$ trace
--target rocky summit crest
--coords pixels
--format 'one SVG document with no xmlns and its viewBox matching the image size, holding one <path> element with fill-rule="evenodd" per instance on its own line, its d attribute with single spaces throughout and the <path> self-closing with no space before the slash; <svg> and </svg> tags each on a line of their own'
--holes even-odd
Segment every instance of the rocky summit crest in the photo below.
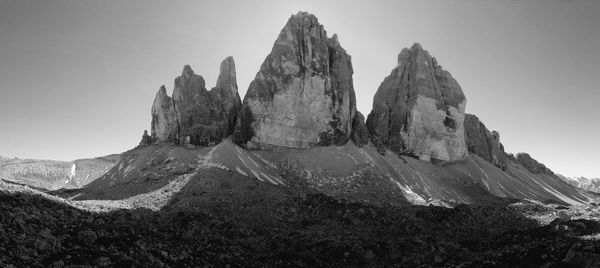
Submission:
<svg viewBox="0 0 600 268">
<path fill-rule="evenodd" d="M 367 120 L 367 124 L 371 133 L 373 142 L 382 150 L 386 148 L 400 154 L 412 154 L 424 160 L 434 159 L 445 160 L 456 160 L 464 158 L 467 154 L 463 122 L 465 114 L 466 99 L 461 88 L 451 75 L 439 66 L 436 59 L 430 56 L 429 52 L 424 49 L 416 42 L 412 47 L 402 49 L 398 56 L 398 64 L 379 86 L 373 101 L 373 108 Z"/>
<path fill-rule="evenodd" d="M 328 38 L 327 33 L 314 15 L 304 12 L 291 16 L 279 35 L 270 53 L 266 58 L 247 91 L 235 130 L 234 139 L 236 143 L 244 147 L 262 149 L 279 147 L 296 148 L 305 148 L 335 144 L 345 144 L 351 139 L 355 128 L 360 128 L 364 122 L 354 122 L 357 116 L 356 101 L 352 78 L 353 71 L 350 57 L 340 45 L 336 37 Z"/>
<path fill-rule="evenodd" d="M 221 64 L 217 86 L 209 91 L 205 87 L 205 82 L 203 77 L 194 73 L 193 69 L 189 65 L 185 65 L 181 75 L 175 79 L 174 84 L 173 97 L 169 97 L 164 86 L 160 88 L 155 98 L 152 108 L 152 120 L 151 133 L 153 141 L 162 142 L 172 142 L 196 145 L 206 145 L 217 142 L 233 133 L 233 129 L 241 104 L 241 100 L 237 91 L 235 64 L 232 57 L 227 57 Z"/>
</svg>

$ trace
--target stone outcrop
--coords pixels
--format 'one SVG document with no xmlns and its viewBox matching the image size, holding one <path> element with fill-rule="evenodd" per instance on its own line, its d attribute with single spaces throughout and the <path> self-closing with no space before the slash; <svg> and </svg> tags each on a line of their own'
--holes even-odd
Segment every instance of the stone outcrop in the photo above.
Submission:
<svg viewBox="0 0 600 268">
<path fill-rule="evenodd" d="M 151 138 L 148 134 L 147 130 L 144 130 L 141 141 L 140 140 L 139 146 L 146 146 L 151 144 L 152 142 Z"/>
<path fill-rule="evenodd" d="M 187 141 L 192 144 L 203 145 L 213 142 L 217 142 L 233 133 L 233 128 L 241 105 L 241 101 L 237 89 L 235 66 L 233 58 L 228 56 L 221 64 L 217 86 L 209 91 L 205 87 L 205 82 L 203 77 L 195 73 L 189 65 L 184 66 L 181 76 L 175 79 L 172 99 L 167 94 L 163 85 L 157 94 L 152 110 L 152 138 L 159 141 Z"/>
<path fill-rule="evenodd" d="M 398 57 L 398 64 L 384 80 L 376 92 L 373 103 L 373 109 L 367 118 L 367 125 L 372 136 L 372 140 L 381 152 L 385 148 L 400 154 L 414 155 L 423 160 L 435 159 L 444 160 L 456 160 L 464 158 L 467 154 L 463 121 L 466 102 L 464 94 L 458 84 L 450 74 L 439 66 L 434 58 L 418 44 L 414 44 L 411 48 L 403 48 Z"/>
<path fill-rule="evenodd" d="M 477 155 L 501 169 L 506 170 L 506 155 L 503 147 L 500 141 L 499 133 L 495 131 L 490 132 L 477 116 L 469 114 L 466 114 L 464 124 L 466 136 L 466 142 L 468 151 Z"/>
<path fill-rule="evenodd" d="M 261 149 L 286 147 L 291 148 L 306 148 L 316 146 L 325 146 L 333 144 L 344 144 L 351 139 L 357 111 L 352 79 L 353 71 L 350 57 L 340 45 L 336 35 L 330 38 L 315 16 L 301 11 L 290 18 L 276 40 L 271 52 L 266 58 L 255 78 L 251 83 L 245 97 L 242 109 L 235 130 L 234 141 L 243 147 Z"/>
<path fill-rule="evenodd" d="M 531 172 L 535 174 L 555 174 L 543 164 L 532 158 L 529 154 L 525 153 L 518 153 L 513 159 Z"/>
</svg>

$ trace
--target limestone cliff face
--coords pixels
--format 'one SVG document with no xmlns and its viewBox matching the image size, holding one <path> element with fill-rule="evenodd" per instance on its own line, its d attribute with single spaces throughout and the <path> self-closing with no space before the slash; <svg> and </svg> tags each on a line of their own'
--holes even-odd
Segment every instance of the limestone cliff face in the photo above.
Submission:
<svg viewBox="0 0 600 268">
<path fill-rule="evenodd" d="M 410 49 L 406 48 L 401 51 L 398 57 L 398 64 L 384 80 L 377 90 L 373 103 L 373 111 L 368 115 L 367 124 L 373 141 L 380 149 L 387 148 L 396 153 L 414 155 L 424 160 L 428 160 L 432 158 L 442 160 L 455 160 L 464 158 L 467 154 L 465 140 L 464 123 L 466 100 L 461 88 L 448 72 L 442 69 L 434 58 L 418 44 L 414 44 Z"/>
<path fill-rule="evenodd" d="M 152 116 L 151 129 L 151 137 L 156 140 L 161 141 L 166 141 L 173 140 L 175 136 L 179 131 L 179 127 L 176 115 L 175 105 L 172 98 L 168 96 L 164 84 L 157 93 L 151 111 Z"/>
<path fill-rule="evenodd" d="M 331 39 L 315 16 L 301 11 L 290 18 L 276 40 L 271 52 L 266 58 L 246 94 L 235 130 L 234 139 L 238 144 L 248 148 L 263 148 L 281 147 L 302 148 L 346 143 L 351 137 L 357 110 L 352 78 L 353 71 L 350 57 L 340 45 L 335 34 Z"/>
<path fill-rule="evenodd" d="M 182 140 L 188 140 L 193 144 L 202 144 L 208 141 L 217 141 L 232 134 L 236 118 L 241 106 L 241 100 L 238 94 L 234 61 L 232 57 L 228 57 L 221 64 L 220 74 L 218 79 L 217 86 L 209 91 L 205 87 L 205 82 L 202 76 L 195 74 L 189 65 L 184 66 L 183 74 L 175 79 L 172 99 L 167 95 L 164 86 L 159 91 L 155 99 L 152 111 L 152 138 L 159 141 L 172 141 L 177 137 Z"/>
<path fill-rule="evenodd" d="M 506 162 L 507 158 L 500 140 L 499 133 L 495 131 L 490 132 L 477 116 L 469 114 L 466 114 L 464 123 L 466 135 L 466 142 L 468 151 L 477 155 L 501 169 L 506 170 Z"/>
</svg>

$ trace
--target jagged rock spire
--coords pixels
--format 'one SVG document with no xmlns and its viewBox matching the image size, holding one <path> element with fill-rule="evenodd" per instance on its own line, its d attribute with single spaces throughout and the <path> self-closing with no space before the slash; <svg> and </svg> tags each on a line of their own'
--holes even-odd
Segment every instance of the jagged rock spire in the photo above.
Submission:
<svg viewBox="0 0 600 268">
<path fill-rule="evenodd" d="M 177 118 L 176 117 L 176 112 L 173 99 L 168 96 L 165 86 L 163 84 L 158 91 L 152 106 L 151 115 L 152 115 L 151 130 L 151 136 L 153 140 L 162 141 L 171 141 L 179 131 Z"/>
</svg>

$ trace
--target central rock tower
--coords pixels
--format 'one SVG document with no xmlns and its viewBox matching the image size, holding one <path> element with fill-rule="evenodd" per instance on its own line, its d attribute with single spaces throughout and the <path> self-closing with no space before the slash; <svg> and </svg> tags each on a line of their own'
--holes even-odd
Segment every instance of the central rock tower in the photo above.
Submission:
<svg viewBox="0 0 600 268">
<path fill-rule="evenodd" d="M 251 83 L 245 96 L 242 109 L 237 122 L 234 134 L 234 141 L 245 148 L 264 149 L 281 147 L 294 148 L 307 148 L 315 146 L 325 146 L 333 144 L 341 145 L 352 139 L 359 145 L 369 140 L 365 138 L 364 124 L 357 115 L 355 94 L 352 79 L 353 71 L 350 57 L 340 45 L 336 35 L 330 38 L 315 16 L 304 11 L 291 17 L 280 33 L 270 53 L 266 58 L 255 78 Z M 355 137 L 353 137 L 353 128 L 357 129 Z"/>
</svg>

